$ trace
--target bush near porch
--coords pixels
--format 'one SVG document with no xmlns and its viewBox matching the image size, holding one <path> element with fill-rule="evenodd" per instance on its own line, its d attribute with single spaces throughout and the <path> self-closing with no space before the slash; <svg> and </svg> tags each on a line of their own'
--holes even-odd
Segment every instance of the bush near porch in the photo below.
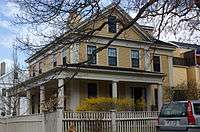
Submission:
<svg viewBox="0 0 200 132">
<path fill-rule="evenodd" d="M 128 111 L 137 110 L 141 110 L 144 105 L 145 105 L 143 101 L 136 101 L 136 103 L 135 105 L 133 100 L 128 98 L 120 99 L 107 98 L 103 97 L 99 97 L 97 98 L 85 98 L 81 103 L 79 107 L 78 105 L 77 111 L 109 111 L 115 109 L 118 111 Z"/>
</svg>

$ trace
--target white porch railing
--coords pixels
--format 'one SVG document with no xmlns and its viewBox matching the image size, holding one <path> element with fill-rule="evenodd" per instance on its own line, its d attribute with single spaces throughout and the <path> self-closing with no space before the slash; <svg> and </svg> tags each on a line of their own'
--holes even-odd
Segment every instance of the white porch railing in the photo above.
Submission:
<svg viewBox="0 0 200 132">
<path fill-rule="evenodd" d="M 70 126 L 74 126 L 76 130 L 76 132 L 156 132 L 156 127 L 157 123 L 158 113 L 157 111 L 153 112 L 154 111 L 146 112 L 148 111 L 121 112 L 117 112 L 113 111 L 111 112 L 66 112 L 64 113 L 63 126 L 63 132 L 67 132 Z"/>
</svg>

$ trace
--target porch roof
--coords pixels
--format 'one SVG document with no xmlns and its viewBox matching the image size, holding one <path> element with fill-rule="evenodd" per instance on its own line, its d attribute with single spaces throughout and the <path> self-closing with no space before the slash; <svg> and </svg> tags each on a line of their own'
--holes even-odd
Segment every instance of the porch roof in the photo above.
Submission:
<svg viewBox="0 0 200 132">
<path fill-rule="evenodd" d="M 76 79 L 84 79 L 97 80 L 114 81 L 118 81 L 137 82 L 145 83 L 158 84 L 162 84 L 162 80 L 164 76 L 164 74 L 159 72 L 153 72 L 136 69 L 129 68 L 113 67 L 106 66 L 88 65 L 69 65 L 65 66 L 58 66 L 49 71 L 35 77 L 33 77 L 17 85 L 16 88 L 23 89 L 27 89 L 38 86 L 50 81 L 50 80 L 75 78 Z"/>
</svg>

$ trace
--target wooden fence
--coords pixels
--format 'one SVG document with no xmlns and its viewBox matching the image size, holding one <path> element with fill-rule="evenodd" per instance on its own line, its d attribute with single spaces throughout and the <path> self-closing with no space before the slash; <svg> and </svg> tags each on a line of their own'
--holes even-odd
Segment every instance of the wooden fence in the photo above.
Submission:
<svg viewBox="0 0 200 132">
<path fill-rule="evenodd" d="M 76 130 L 76 132 L 156 132 L 156 128 L 155 127 L 157 124 L 158 113 L 157 111 L 153 112 L 152 111 L 148 112 L 144 111 L 134 112 L 120 112 L 113 111 L 109 112 L 66 112 L 64 113 L 63 126 L 63 132 L 67 132 L 70 126 L 74 126 Z"/>
</svg>

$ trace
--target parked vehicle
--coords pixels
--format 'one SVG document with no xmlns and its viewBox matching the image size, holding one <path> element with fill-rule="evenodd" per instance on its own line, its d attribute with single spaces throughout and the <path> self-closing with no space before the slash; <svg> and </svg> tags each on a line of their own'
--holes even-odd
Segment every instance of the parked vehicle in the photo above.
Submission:
<svg viewBox="0 0 200 132">
<path fill-rule="evenodd" d="M 176 131 L 183 132 L 200 132 L 200 100 L 196 100 L 194 101 L 177 101 L 164 104 L 161 110 L 159 115 L 158 122 L 157 131 L 160 132 L 178 132 Z"/>
</svg>

